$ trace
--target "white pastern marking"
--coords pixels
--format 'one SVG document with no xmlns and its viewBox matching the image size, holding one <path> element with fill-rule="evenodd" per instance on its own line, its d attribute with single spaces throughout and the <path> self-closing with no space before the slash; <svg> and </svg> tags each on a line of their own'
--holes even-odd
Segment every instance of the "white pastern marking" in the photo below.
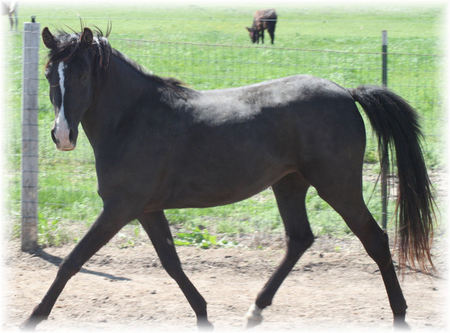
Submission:
<svg viewBox="0 0 450 333">
<path fill-rule="evenodd" d="M 70 142 L 69 136 L 70 130 L 67 121 L 65 117 L 64 108 L 65 82 L 64 71 L 67 66 L 62 60 L 58 65 L 59 83 L 61 94 L 61 103 L 56 121 L 55 132 L 55 136 L 59 142 L 60 148 L 68 148 L 72 146 Z"/>
<path fill-rule="evenodd" d="M 249 328 L 257 325 L 261 323 L 263 319 L 262 314 L 261 316 L 262 310 L 256 304 L 252 304 L 249 309 L 246 315 L 247 323 L 247 327 Z"/>
</svg>

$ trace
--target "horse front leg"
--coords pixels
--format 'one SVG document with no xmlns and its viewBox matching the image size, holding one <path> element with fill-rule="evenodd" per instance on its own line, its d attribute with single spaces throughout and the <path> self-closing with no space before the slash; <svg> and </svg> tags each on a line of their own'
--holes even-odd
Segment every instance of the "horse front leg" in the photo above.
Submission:
<svg viewBox="0 0 450 333">
<path fill-rule="evenodd" d="M 275 38 L 274 32 L 274 28 L 270 28 L 272 29 L 268 29 L 268 32 L 271 39 L 271 44 L 274 44 L 274 36 Z"/>
<path fill-rule="evenodd" d="M 176 281 L 195 313 L 197 318 L 197 324 L 199 328 L 206 329 L 214 327 L 208 320 L 207 315 L 207 304 L 205 300 L 188 278 L 182 269 L 180 261 L 175 248 L 168 222 L 162 210 L 157 212 L 145 213 L 138 218 L 139 221 L 148 235 L 158 255 L 162 265 L 168 274 Z"/>
<path fill-rule="evenodd" d="M 261 323 L 263 319 L 261 314 L 263 310 L 271 304 L 275 294 L 285 279 L 302 255 L 312 244 L 314 239 L 306 213 L 305 198 L 309 185 L 301 175 L 292 173 L 286 176 L 272 186 L 285 229 L 286 235 L 286 253 L 280 264 L 268 281 L 259 293 L 255 301 L 246 314 L 246 328 L 251 328 Z"/>
<path fill-rule="evenodd" d="M 54 281 L 40 303 L 34 309 L 30 316 L 21 326 L 22 329 L 33 329 L 42 321 L 47 319 L 56 301 L 69 279 L 79 271 L 84 263 L 88 260 L 105 244 L 130 220 L 123 217 L 122 211 L 118 210 L 119 205 L 110 204 L 112 205 L 105 205 L 102 212 L 86 234 L 70 253 L 63 261 L 60 266 Z"/>
</svg>

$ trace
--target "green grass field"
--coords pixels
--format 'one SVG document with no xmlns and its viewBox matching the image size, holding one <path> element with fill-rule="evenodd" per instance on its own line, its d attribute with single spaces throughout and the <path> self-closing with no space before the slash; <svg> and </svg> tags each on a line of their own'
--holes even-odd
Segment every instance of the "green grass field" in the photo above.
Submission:
<svg viewBox="0 0 450 333">
<path fill-rule="evenodd" d="M 444 117 L 440 95 L 442 56 L 441 41 L 443 8 L 435 7 L 420 8 L 334 7 L 277 7 L 279 18 L 274 46 L 269 45 L 268 34 L 264 46 L 251 45 L 245 27 L 251 25 L 254 8 L 244 7 L 213 7 L 191 6 L 166 8 L 137 6 L 104 8 L 97 7 L 39 6 L 34 7 L 22 5 L 20 13 L 21 24 L 34 14 L 42 28 L 47 26 L 53 31 L 69 27 L 78 30 L 81 17 L 87 26 L 96 26 L 105 29 L 109 20 L 114 27 L 110 39 L 112 45 L 157 75 L 177 77 L 196 89 L 209 89 L 238 86 L 299 73 L 307 73 L 328 78 L 347 87 L 355 87 L 360 84 L 381 84 L 381 30 L 388 30 L 389 42 L 389 71 L 388 86 L 405 98 L 420 112 L 425 136 L 424 149 L 428 167 L 439 168 L 444 164 L 442 126 Z M 49 136 L 54 115 L 47 93 L 48 86 L 43 75 L 46 51 L 41 43 L 41 76 L 39 96 L 40 163 L 39 188 L 40 244 L 57 244 L 77 239 L 79 235 L 72 232 L 74 226 L 84 230 L 92 223 L 101 208 L 101 201 L 96 192 L 96 179 L 91 149 L 83 134 L 79 139 L 77 150 L 67 153 L 57 152 Z M 187 230 L 195 230 L 198 225 L 206 227 L 209 232 L 230 234 L 249 233 L 259 230 L 266 232 L 282 232 L 282 225 L 270 188 L 254 197 L 236 204 L 216 208 L 171 210 L 166 213 L 170 220 Z M 14 227 L 14 235 L 18 235 L 20 216 L 20 172 L 21 34 L 9 34 L 7 44 L 7 124 L 11 134 L 7 135 L 8 175 L 7 209 Z M 308 213 L 315 233 L 341 236 L 350 232 L 342 221 L 311 189 L 307 199 Z M 370 129 L 366 126 L 368 134 L 365 175 L 376 175 L 379 170 L 376 148 Z M 365 182 L 365 197 L 372 212 L 379 220 L 381 207 L 377 188 L 372 196 L 375 176 Z"/>
</svg>

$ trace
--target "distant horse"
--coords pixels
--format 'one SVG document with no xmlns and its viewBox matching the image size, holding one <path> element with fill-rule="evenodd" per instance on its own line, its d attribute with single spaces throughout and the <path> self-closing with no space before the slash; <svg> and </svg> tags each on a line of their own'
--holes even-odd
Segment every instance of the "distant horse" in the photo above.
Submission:
<svg viewBox="0 0 450 333">
<path fill-rule="evenodd" d="M 259 39 L 261 38 L 264 44 L 264 30 L 267 29 L 271 39 L 271 44 L 273 44 L 275 36 L 274 34 L 277 21 L 277 15 L 275 9 L 267 9 L 265 10 L 259 10 L 255 12 L 254 17 L 253 23 L 251 28 L 247 27 L 245 28 L 249 31 L 250 38 L 253 43 L 259 43 Z"/>
<path fill-rule="evenodd" d="M 391 257 L 387 235 L 382 231 L 364 203 L 362 192 L 362 170 L 365 145 L 365 127 L 355 102 L 361 104 L 379 138 L 380 156 L 387 156 L 390 147 L 395 148 L 399 182 L 398 208 L 400 212 L 398 221 L 400 265 L 417 262 L 422 267 L 432 266 L 430 255 L 430 241 L 433 225 L 433 203 L 427 171 L 418 139 L 420 132 L 415 111 L 400 97 L 385 88 L 370 86 L 347 89 L 327 80 L 306 75 L 292 76 L 237 88 L 203 91 L 193 90 L 182 85 L 180 81 L 152 75 L 111 47 L 105 35 L 85 27 L 81 33 L 52 35 L 47 27 L 41 33 L 45 46 L 50 49 L 45 74 L 50 86 L 50 99 L 55 109 L 56 120 L 50 134 L 59 150 L 67 151 L 75 149 L 80 121 L 94 151 L 99 193 L 103 201 L 103 210 L 88 232 L 63 261 L 49 290 L 22 327 L 33 328 L 47 317 L 68 280 L 81 269 L 82 265 L 115 235 L 121 228 L 134 219 L 138 219 L 151 240 L 164 268 L 178 284 L 195 313 L 199 327 L 210 327 L 205 300 L 183 272 L 164 211 L 170 208 L 205 207 L 222 205 L 242 200 L 272 186 L 285 228 L 287 243 L 286 256 L 258 295 L 247 316 L 247 326 L 253 326 L 262 321 L 261 311 L 271 304 L 275 293 L 300 257 L 313 242 L 314 238 L 306 213 L 305 196 L 310 185 L 340 214 L 378 266 L 385 285 L 396 325 L 405 326 L 406 303 L 399 285 Z"/>
<path fill-rule="evenodd" d="M 8 15 L 10 23 L 10 30 L 13 30 L 14 27 L 17 32 L 18 28 L 18 15 L 17 17 L 18 9 L 18 4 L 16 1 L 6 2 L 7 1 L 2 1 L 2 15 Z"/>
</svg>

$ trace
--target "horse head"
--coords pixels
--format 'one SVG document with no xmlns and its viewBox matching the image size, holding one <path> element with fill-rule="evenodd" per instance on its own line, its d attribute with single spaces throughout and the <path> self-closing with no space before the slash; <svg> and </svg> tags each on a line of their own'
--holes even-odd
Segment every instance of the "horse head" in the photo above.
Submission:
<svg viewBox="0 0 450 333">
<path fill-rule="evenodd" d="M 86 112 L 92 104 L 94 97 L 95 83 L 99 65 L 105 62 L 103 58 L 104 53 L 100 44 L 107 44 L 106 38 L 97 36 L 88 28 L 84 28 L 82 33 L 61 33 L 55 37 L 46 26 L 42 32 L 43 43 L 49 50 L 49 60 L 46 66 L 45 75 L 50 85 L 50 99 L 55 111 L 55 122 L 51 134 L 53 140 L 59 150 L 67 151 L 75 149 L 78 132 L 78 126 Z"/>
<path fill-rule="evenodd" d="M 258 38 L 258 34 L 257 29 L 252 27 L 253 28 L 247 27 L 246 28 L 249 33 L 250 38 L 252 42 L 252 43 L 256 43 Z"/>
</svg>

